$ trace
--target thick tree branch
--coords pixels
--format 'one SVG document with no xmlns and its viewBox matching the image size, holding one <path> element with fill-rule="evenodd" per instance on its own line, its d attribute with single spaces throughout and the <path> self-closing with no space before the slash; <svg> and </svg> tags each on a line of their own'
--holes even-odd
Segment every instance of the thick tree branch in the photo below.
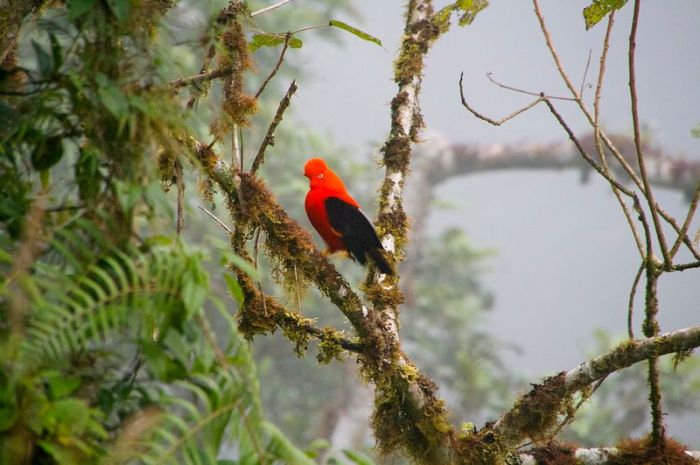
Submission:
<svg viewBox="0 0 700 465">
<path fill-rule="evenodd" d="M 700 325 L 649 338 L 624 342 L 606 354 L 586 362 L 571 370 L 551 377 L 520 398 L 515 407 L 494 424 L 493 430 L 502 446 L 508 448 L 514 447 L 527 438 L 539 438 L 546 437 L 548 431 L 556 425 L 558 416 L 563 414 L 573 394 L 586 388 L 601 378 L 639 362 L 663 355 L 689 351 L 700 346 Z"/>
<path fill-rule="evenodd" d="M 482 145 L 452 143 L 436 134 L 434 137 L 439 139 L 439 155 L 426 152 L 438 149 L 423 150 L 421 143 L 421 157 L 430 156 L 431 161 L 426 167 L 431 183 L 436 185 L 455 177 L 492 172 L 523 169 L 528 170 L 552 170 L 573 169 L 590 170 L 567 142 L 544 144 L 539 143 L 511 145 L 500 144 Z M 680 191 L 689 198 L 694 195 L 694 191 L 700 181 L 700 162 L 692 162 L 670 156 L 658 147 L 649 146 L 644 149 L 654 169 L 648 173 L 650 184 L 660 187 Z M 625 157 L 633 156 L 633 140 L 627 136 L 616 135 L 611 137 Z M 579 140 L 585 151 L 593 150 L 594 145 L 594 134 L 583 135 Z"/>
<path fill-rule="evenodd" d="M 368 332 L 365 320 L 367 311 L 354 291 L 328 260 L 314 247 L 310 234 L 285 212 L 261 180 L 245 173 L 239 173 L 241 180 L 241 192 L 248 207 L 246 220 L 262 228 L 267 236 L 267 248 L 272 258 L 277 260 L 283 268 L 292 269 L 295 265 L 304 278 L 315 283 L 320 290 L 338 307 L 348 319 L 360 337 L 366 336 Z M 208 146 L 198 142 L 192 142 L 191 146 L 201 167 L 210 178 L 217 183 L 220 189 L 234 206 L 240 201 L 230 166 Z M 237 214 L 235 207 L 232 213 Z"/>
<path fill-rule="evenodd" d="M 570 457 L 575 460 L 570 462 L 579 465 L 605 465 L 611 463 L 617 464 L 622 462 L 620 455 L 625 453 L 620 448 L 610 447 L 605 448 L 577 449 L 563 450 L 563 456 Z M 517 456 L 520 460 L 520 465 L 546 465 L 553 462 L 545 460 L 548 458 L 562 457 L 562 455 L 534 453 L 524 453 Z M 700 451 L 683 451 L 683 454 L 687 460 L 683 460 L 683 456 L 679 457 L 682 461 L 678 463 L 700 461 Z"/>
</svg>

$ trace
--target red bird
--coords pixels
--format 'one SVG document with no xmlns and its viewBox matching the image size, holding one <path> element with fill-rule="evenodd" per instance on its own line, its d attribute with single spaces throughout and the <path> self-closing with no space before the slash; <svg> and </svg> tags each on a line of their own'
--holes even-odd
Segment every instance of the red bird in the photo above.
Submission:
<svg viewBox="0 0 700 465">
<path fill-rule="evenodd" d="M 312 224 L 329 247 L 327 252 L 346 251 L 363 266 L 367 262 L 367 255 L 375 264 L 381 273 L 393 275 L 393 270 L 383 254 L 384 249 L 371 222 L 360 209 L 359 205 L 347 192 L 343 182 L 327 165 L 323 159 L 314 158 L 307 161 L 304 168 L 304 174 L 310 181 L 310 188 L 305 200 L 305 209 Z"/>
</svg>

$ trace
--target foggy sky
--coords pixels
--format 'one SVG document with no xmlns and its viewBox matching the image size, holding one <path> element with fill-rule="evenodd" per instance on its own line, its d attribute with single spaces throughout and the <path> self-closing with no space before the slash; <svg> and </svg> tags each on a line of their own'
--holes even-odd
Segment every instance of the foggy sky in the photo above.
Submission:
<svg viewBox="0 0 700 465">
<path fill-rule="evenodd" d="M 458 207 L 434 212 L 430 219 L 433 234 L 451 225 L 465 230 L 477 247 L 496 250 L 483 280 L 495 296 L 495 307 L 487 317 L 486 326 L 497 338 L 519 346 L 523 352 L 506 354 L 507 363 L 533 378 L 572 368 L 592 354 L 595 328 L 603 328 L 615 335 L 625 335 L 628 292 L 640 261 L 624 219 L 608 186 L 597 178 L 581 186 L 578 172 L 507 172 L 452 180 L 438 190 L 438 197 Z M 543 105 L 497 129 L 477 120 L 461 107 L 457 84 L 460 72 L 465 71 L 466 95 L 478 110 L 499 119 L 533 99 L 493 86 L 485 76 L 488 71 L 503 83 L 537 92 L 566 96 L 566 90 L 553 64 L 529 1 L 494 1 L 469 27 L 453 29 L 439 40 L 428 55 L 421 102 L 427 128 L 445 134 L 453 143 L 530 142 L 562 141 L 567 137 Z M 389 102 L 396 92 L 391 70 L 403 28 L 403 1 L 364 0 L 352 2 L 362 18 L 337 18 L 358 26 L 383 40 L 384 49 L 347 35 L 342 49 L 307 36 L 302 50 L 290 59 L 302 64 L 311 76 L 301 81 L 295 106 L 296 115 L 318 131 L 330 133 L 339 143 L 352 148 L 358 160 L 379 159 L 378 150 L 389 129 Z M 655 142 L 674 154 L 700 160 L 700 141 L 690 136 L 690 129 L 700 121 L 700 26 L 700 2 L 692 0 L 642 3 L 637 50 L 640 119 Z M 580 84 L 590 49 L 593 55 L 586 82 L 595 84 L 604 22 L 585 32 L 581 11 L 588 1 L 541 1 L 542 9 L 565 67 L 573 81 Z M 627 81 L 627 43 L 632 3 L 618 15 L 610 53 L 602 110 L 604 126 L 611 132 L 631 130 Z M 700 270 L 664 275 L 660 283 L 662 332 L 700 323 Z M 657 199 L 671 213 L 680 217 L 687 207 L 679 193 L 657 189 Z M 590 130 L 572 104 L 557 104 L 567 120 L 579 134 Z M 641 299 L 637 299 L 636 332 L 641 333 Z M 700 448 L 700 441 L 687 431 L 681 438 Z M 585 91 L 590 103 L 594 89 Z M 700 227 L 696 219 L 693 231 Z"/>
</svg>

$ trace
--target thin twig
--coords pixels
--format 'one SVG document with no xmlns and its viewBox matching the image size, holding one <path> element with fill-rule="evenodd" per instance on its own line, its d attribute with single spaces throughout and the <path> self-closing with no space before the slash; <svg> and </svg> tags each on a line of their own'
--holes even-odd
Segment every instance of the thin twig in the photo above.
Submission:
<svg viewBox="0 0 700 465">
<path fill-rule="evenodd" d="M 285 110 L 289 106 L 292 96 L 297 89 L 296 81 L 293 80 L 288 89 L 284 97 L 280 102 L 277 110 L 254 160 L 250 170 L 251 174 L 255 174 L 263 162 L 266 149 L 270 145 L 274 145 L 274 132 L 281 121 L 282 121 Z"/>
<path fill-rule="evenodd" d="M 542 92 L 529 91 L 522 89 L 506 85 L 497 81 L 492 77 L 492 73 L 487 73 L 487 77 L 491 82 L 499 87 L 519 93 L 534 96 L 541 96 Z M 546 95 L 547 98 L 557 100 L 571 101 L 575 101 L 578 99 L 568 97 L 554 96 Z"/>
<path fill-rule="evenodd" d="M 234 123 L 231 132 L 231 161 L 232 159 L 231 168 L 231 173 L 234 177 L 241 167 L 241 149 L 239 136 L 238 125 Z"/>
<path fill-rule="evenodd" d="M 589 49 L 589 52 L 588 57 L 583 75 L 579 93 L 582 99 L 585 86 L 585 84 L 590 65 L 591 61 L 592 54 L 592 50 Z"/>
<path fill-rule="evenodd" d="M 277 3 L 261 9 L 251 13 L 251 17 L 254 17 L 267 12 L 271 11 L 284 5 L 291 2 L 293 0 L 281 0 L 281 1 Z"/>
<path fill-rule="evenodd" d="M 699 181 L 694 192 L 689 208 L 687 215 L 677 239 L 673 245 L 669 253 L 670 253 L 671 259 L 675 256 L 683 240 L 686 235 L 693 218 L 695 212 L 700 198 L 700 181 Z"/>
<path fill-rule="evenodd" d="M 629 196 L 634 196 L 633 192 L 621 184 L 611 176 L 609 172 L 605 170 L 588 155 L 583 148 L 575 135 L 563 118 L 555 108 L 549 99 L 543 95 L 542 96 L 543 100 L 548 107 L 551 113 L 553 114 L 574 144 L 579 152 L 586 161 L 602 176 L 612 185 L 614 186 L 622 192 Z"/>
<path fill-rule="evenodd" d="M 538 0 L 533 0 L 534 9 L 540 25 L 540 27 L 544 35 L 547 46 L 555 62 L 556 67 L 573 96 L 576 101 L 581 101 L 580 95 L 575 88 L 571 80 L 565 71 L 554 45 L 550 34 L 547 28 L 539 5 Z"/>
<path fill-rule="evenodd" d="M 258 229 L 255 237 L 254 248 L 254 264 L 257 271 L 258 265 L 258 255 L 259 249 L 260 229 Z M 267 318 L 268 314 L 266 303 L 266 298 L 262 288 L 260 279 L 257 283 L 257 286 L 260 293 L 260 298 L 262 302 L 264 314 Z"/>
<path fill-rule="evenodd" d="M 463 86 L 463 71 L 460 76 L 459 85 L 461 100 L 463 106 L 476 117 L 493 125 L 498 126 L 532 108 L 543 101 L 543 97 L 539 97 L 528 105 L 514 112 L 499 120 L 492 119 L 480 113 L 474 109 L 468 104 L 464 95 Z"/>
<path fill-rule="evenodd" d="M 684 271 L 689 269 L 700 268 L 700 261 L 698 261 L 694 262 L 674 265 L 667 271 Z"/>
<path fill-rule="evenodd" d="M 176 229 L 176 234 L 178 238 L 180 237 L 184 226 L 184 195 L 185 187 L 183 175 L 183 170 L 181 162 L 179 160 L 175 160 L 175 172 L 177 191 L 177 206 Z"/>
<path fill-rule="evenodd" d="M 586 107 L 584 103 L 564 69 L 544 20 L 541 10 L 539 6 L 538 0 L 533 0 L 534 9 L 548 49 L 554 60 L 556 67 L 570 92 L 591 125 L 595 126 L 595 121 L 593 117 Z M 613 144 L 609 138 L 601 130 L 601 136 L 606 146 L 639 188 L 643 190 L 642 182 L 632 168 Z"/>
<path fill-rule="evenodd" d="M 218 223 L 230 234 L 233 234 L 233 231 L 222 221 L 211 212 L 207 209 L 201 205 L 197 206 L 202 210 Z"/>
<path fill-rule="evenodd" d="M 687 234 L 683 235 L 681 233 L 681 228 L 678 224 L 675 218 L 662 209 L 660 205 L 656 204 L 656 208 L 659 213 L 664 220 L 673 227 L 677 234 L 683 237 L 682 238 L 683 242 L 695 258 L 700 261 L 700 253 L 692 241 Z"/>
<path fill-rule="evenodd" d="M 299 289 L 298 278 L 296 263 L 295 262 L 293 267 L 294 271 L 295 283 L 295 288 L 297 300 L 297 311 L 301 313 L 302 310 L 301 305 L 301 298 Z"/>
<path fill-rule="evenodd" d="M 235 67 L 229 65 L 209 71 L 199 73 L 195 75 L 170 81 L 169 85 L 176 89 L 183 87 L 187 85 L 215 79 L 225 76 L 232 73 Z"/>
<path fill-rule="evenodd" d="M 644 193 L 648 203 L 651 213 L 652 219 L 661 251 L 666 267 L 670 267 L 672 263 L 665 237 L 659 218 L 659 214 L 655 207 L 656 203 L 653 192 L 648 179 L 644 158 L 643 158 L 638 111 L 638 102 L 636 84 L 635 57 L 636 37 L 639 16 L 640 0 L 635 0 L 632 23 L 629 39 L 628 64 L 629 66 L 629 84 L 633 125 L 634 137 L 637 158 L 644 189 Z"/>
<path fill-rule="evenodd" d="M 628 303 L 628 313 L 627 318 L 628 336 L 630 340 L 634 339 L 633 322 L 633 316 L 634 300 L 636 293 L 637 287 L 641 277 L 644 269 L 644 262 L 642 262 L 635 276 L 630 293 Z"/>
<path fill-rule="evenodd" d="M 255 96 L 256 100 L 262 93 L 267 85 L 279 69 L 284 59 L 285 54 L 288 48 L 289 42 L 292 35 L 291 32 L 286 32 L 284 43 L 279 57 L 273 69 L 262 84 L 258 91 L 256 92 Z"/>
<path fill-rule="evenodd" d="M 601 141 L 600 116 L 600 101 L 606 68 L 607 56 L 609 48 L 611 33 L 614 22 L 614 11 L 609 14 L 607 26 L 601 54 L 598 77 L 594 99 L 594 118 L 593 122 L 594 130 L 594 144 L 603 165 L 604 169 L 609 170 L 606 154 Z M 645 255 L 640 235 L 628 206 L 615 186 L 610 186 L 621 208 L 632 233 L 636 245 L 641 258 L 644 259 Z M 610 176 L 615 176 L 612 172 Z"/>
<path fill-rule="evenodd" d="M 615 11 L 612 11 L 608 17 L 608 21 L 601 54 L 596 89 L 594 99 L 594 127 L 596 131 L 595 137 L 599 140 L 600 136 L 597 132 L 600 130 L 600 121 L 599 117 L 600 111 L 600 101 L 606 68 L 607 56 L 609 50 L 611 33 L 614 22 Z M 605 156 L 604 155 L 601 150 L 601 157 Z"/>
</svg>

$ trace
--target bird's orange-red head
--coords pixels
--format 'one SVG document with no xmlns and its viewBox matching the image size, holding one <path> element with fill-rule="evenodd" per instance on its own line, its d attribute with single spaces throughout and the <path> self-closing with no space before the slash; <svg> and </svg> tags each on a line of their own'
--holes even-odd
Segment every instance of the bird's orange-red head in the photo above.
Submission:
<svg viewBox="0 0 700 465">
<path fill-rule="evenodd" d="M 320 158 L 312 158 L 307 161 L 304 168 L 304 176 L 310 179 L 310 188 L 312 189 L 322 188 L 331 191 L 346 193 L 346 190 L 343 181 L 329 168 L 324 160 Z"/>
</svg>

